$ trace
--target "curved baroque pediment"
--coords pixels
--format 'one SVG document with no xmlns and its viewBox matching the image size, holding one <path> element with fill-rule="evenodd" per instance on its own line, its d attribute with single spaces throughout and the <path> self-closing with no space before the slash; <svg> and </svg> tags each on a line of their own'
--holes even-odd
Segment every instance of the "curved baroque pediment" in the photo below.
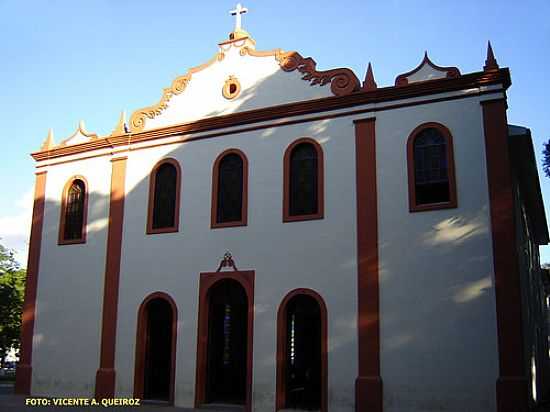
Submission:
<svg viewBox="0 0 550 412">
<path fill-rule="evenodd" d="M 350 69 L 344 68 L 322 71 L 317 70 L 315 61 L 310 57 L 305 58 L 295 51 L 286 52 L 280 49 L 268 51 L 256 51 L 252 40 L 244 38 L 220 44 L 220 50 L 207 62 L 191 69 L 174 80 L 170 87 L 165 88 L 158 103 L 137 110 L 131 115 L 129 123 L 130 132 L 137 132 L 164 127 L 209 117 L 288 103 L 332 96 L 341 96 L 360 90 L 360 81 Z M 228 97 L 227 88 L 229 79 L 237 85 L 238 89 Z"/>
</svg>

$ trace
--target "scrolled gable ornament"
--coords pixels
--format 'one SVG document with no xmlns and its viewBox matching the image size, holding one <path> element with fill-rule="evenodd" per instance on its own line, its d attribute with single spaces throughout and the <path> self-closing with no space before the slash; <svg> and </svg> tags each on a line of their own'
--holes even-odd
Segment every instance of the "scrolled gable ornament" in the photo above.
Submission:
<svg viewBox="0 0 550 412">
<path fill-rule="evenodd" d="M 276 49 L 271 51 L 257 51 L 248 47 L 243 47 L 240 51 L 241 56 L 247 55 L 258 57 L 274 56 L 282 70 L 289 72 L 296 70 L 305 75 L 301 78 L 310 82 L 311 86 L 318 85 L 323 86 L 331 82 L 331 92 L 336 96 L 344 96 L 360 90 L 360 82 L 351 69 L 344 68 L 340 68 L 324 71 L 316 71 L 317 64 L 313 58 L 309 57 L 305 58 L 297 52 L 293 51 L 285 52 L 280 49 Z"/>
</svg>

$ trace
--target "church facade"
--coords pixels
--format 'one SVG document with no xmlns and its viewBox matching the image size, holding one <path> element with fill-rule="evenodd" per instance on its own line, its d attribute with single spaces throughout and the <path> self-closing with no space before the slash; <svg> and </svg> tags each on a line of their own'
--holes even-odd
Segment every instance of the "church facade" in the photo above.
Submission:
<svg viewBox="0 0 550 412">
<path fill-rule="evenodd" d="M 293 409 L 329 411 L 522 411 L 542 397 L 548 363 L 546 300 L 535 286 L 542 281 L 537 246 L 548 243 L 548 233 L 529 130 L 506 123 L 506 89 L 511 85 L 509 70 L 498 66 L 490 46 L 483 71 L 463 75 L 456 67 L 438 67 L 426 56 L 416 69 L 397 76 L 394 86 L 378 88 L 370 64 L 363 83 L 347 68 L 319 71 L 314 60 L 293 52 L 256 50 L 254 39 L 238 25 L 209 62 L 189 70 L 164 90 L 160 102 L 122 117 L 110 136 L 97 136 L 80 125 L 74 135 L 56 144 L 51 134 L 36 154 L 36 187 L 23 322 L 21 356 L 15 389 L 20 393 L 54 396 L 134 397 L 188 407 L 240 405 L 247 411 Z"/>
</svg>

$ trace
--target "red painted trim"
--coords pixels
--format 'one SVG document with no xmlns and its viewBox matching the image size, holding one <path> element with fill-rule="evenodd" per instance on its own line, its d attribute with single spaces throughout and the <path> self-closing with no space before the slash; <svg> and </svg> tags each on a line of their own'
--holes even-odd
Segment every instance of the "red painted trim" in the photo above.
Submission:
<svg viewBox="0 0 550 412">
<path fill-rule="evenodd" d="M 100 366 L 96 374 L 95 398 L 114 398 L 116 373 L 114 368 L 115 360 L 116 338 L 118 304 L 119 282 L 121 255 L 125 191 L 126 157 L 111 159 L 112 165 L 109 222 L 107 240 L 102 323 L 100 359 Z"/>
<path fill-rule="evenodd" d="M 211 229 L 243 226 L 247 226 L 248 194 L 248 160 L 245 154 L 240 149 L 232 148 L 224 151 L 217 157 L 213 165 L 212 180 L 212 192 L 211 215 Z M 217 223 L 216 219 L 217 217 L 218 197 L 219 171 L 219 164 L 224 157 L 230 154 L 236 154 L 242 159 L 243 165 L 243 184 L 241 220 L 232 222 Z"/>
<path fill-rule="evenodd" d="M 514 215 L 515 211 L 511 167 L 509 155 L 508 130 L 506 114 L 506 99 L 481 102 L 483 115 L 486 150 L 492 237 L 498 335 L 499 375 L 497 382 L 497 412 L 528 411 L 528 382 L 525 370 L 520 277 Z"/>
<path fill-rule="evenodd" d="M 254 292 L 255 272 L 251 270 L 247 271 L 209 272 L 200 274 L 199 295 L 199 310 L 198 319 L 196 377 L 194 405 L 196 409 L 206 402 L 206 385 L 207 361 L 209 301 L 209 292 L 212 286 L 218 282 L 225 279 L 231 279 L 237 281 L 244 289 L 247 296 L 248 304 L 247 350 L 247 368 L 246 389 L 245 412 L 251 412 L 252 402 L 253 349 L 254 304 Z"/>
<path fill-rule="evenodd" d="M 176 136 L 188 135 L 260 122 L 269 121 L 314 113 L 318 113 L 370 104 L 379 105 L 387 102 L 461 90 L 478 89 L 482 86 L 501 84 L 505 90 L 510 86 L 510 77 L 508 69 L 504 68 L 496 71 L 466 74 L 454 79 L 438 79 L 427 82 L 416 82 L 406 86 L 378 88 L 374 90 L 357 92 L 344 96 L 335 96 L 302 102 L 298 102 L 207 118 L 187 123 L 120 136 L 110 137 L 73 145 L 32 153 L 34 160 L 41 161 L 101 149 L 112 149 L 119 146 L 126 146 L 142 142 Z M 364 111 L 390 110 L 399 107 L 412 106 L 426 104 L 426 100 L 393 105 L 393 107 L 372 108 Z M 484 93 L 477 93 L 470 95 L 453 97 L 447 100 L 476 96 Z M 211 135 L 216 136 L 229 132 L 218 132 Z M 486 93 L 498 93 L 497 89 Z M 241 133 L 240 129 L 230 133 Z"/>
<path fill-rule="evenodd" d="M 433 63 L 429 58 L 426 51 L 424 57 L 420 64 L 414 69 L 406 73 L 397 76 L 395 82 L 395 86 L 405 86 L 409 84 L 408 77 L 416 73 L 421 70 L 424 65 L 428 65 L 434 70 L 442 72 L 446 72 L 446 78 L 452 79 L 457 78 L 461 76 L 459 69 L 456 67 L 445 67 L 439 66 Z"/>
<path fill-rule="evenodd" d="M 42 233 L 45 203 L 45 194 L 47 171 L 36 173 L 36 178 L 31 232 L 30 237 L 25 293 L 22 313 L 20 360 L 17 366 L 16 373 L 15 394 L 30 395 L 31 391 L 32 367 L 32 349 L 34 326 L 36 301 L 40 259 Z"/>
<path fill-rule="evenodd" d="M 179 228 L 180 208 L 181 179 L 182 173 L 181 168 L 178 161 L 172 158 L 166 158 L 159 161 L 153 168 L 149 177 L 149 189 L 148 206 L 147 223 L 146 234 L 154 234 L 178 232 Z M 176 170 L 176 189 L 175 210 L 174 225 L 170 227 L 159 228 L 155 229 L 153 227 L 153 216 L 155 200 L 154 200 L 156 181 L 156 175 L 159 167 L 166 163 L 168 163 L 174 166 Z"/>
<path fill-rule="evenodd" d="M 321 320 L 321 386 L 322 390 L 321 397 L 321 412 L 328 412 L 328 407 L 327 403 L 328 395 L 328 320 L 326 304 L 320 295 L 311 289 L 299 288 L 288 293 L 284 298 L 279 307 L 277 317 L 277 348 L 276 371 L 276 411 L 286 408 L 286 380 L 287 330 L 286 324 L 287 310 L 287 304 L 293 298 L 299 295 L 306 295 L 315 299 L 319 305 Z"/>
<path fill-rule="evenodd" d="M 190 131 L 186 136 L 175 141 L 160 143 L 153 143 L 136 147 L 130 147 L 129 150 L 133 151 L 142 150 L 169 145 L 180 144 L 186 142 L 198 141 L 228 135 L 245 133 L 253 131 L 276 127 L 305 123 L 316 121 L 370 113 L 374 113 L 402 108 L 422 105 L 450 101 L 452 101 L 493 94 L 500 94 L 502 91 L 494 90 L 486 90 L 464 95 L 458 95 L 397 104 L 349 111 L 336 113 L 329 113 L 317 116 L 283 121 L 278 121 L 266 124 L 259 125 L 204 134 L 193 137 L 194 131 Z M 79 158 L 62 161 L 52 162 L 47 164 L 37 165 L 36 168 L 42 168 L 55 165 L 68 163 L 98 157 L 111 156 L 111 154 L 128 150 L 126 149 L 116 152 L 85 156 Z M 172 131 L 164 137 L 170 137 L 175 135 Z M 161 137 L 144 140 L 145 141 L 160 139 Z"/>
<path fill-rule="evenodd" d="M 454 159 L 454 151 L 452 135 L 447 127 L 439 123 L 433 122 L 429 122 L 420 125 L 413 130 L 409 136 L 407 142 L 407 158 L 408 180 L 409 202 L 409 212 L 415 212 L 453 208 L 457 207 L 456 183 Z M 428 128 L 434 128 L 438 130 L 446 140 L 446 150 L 448 169 L 449 191 L 449 201 L 447 202 L 417 205 L 416 200 L 415 170 L 414 157 L 414 141 L 420 132 Z"/>
<path fill-rule="evenodd" d="M 383 408 L 383 402 L 382 381 L 380 375 L 380 329 L 379 284 L 378 232 L 376 153 L 376 118 L 368 118 L 355 121 L 356 163 L 357 223 L 357 262 L 358 314 L 357 318 L 358 338 L 358 376 L 356 380 L 356 412 L 381 412 Z"/>
<path fill-rule="evenodd" d="M 324 154 L 321 146 L 315 139 L 305 137 L 296 140 L 289 145 L 285 151 L 284 155 L 283 178 L 283 222 L 290 222 L 310 220 L 323 219 L 324 217 Z M 290 206 L 290 164 L 292 152 L 296 146 L 303 143 L 309 143 L 315 148 L 317 155 L 317 174 L 317 188 L 318 200 L 317 208 L 318 212 L 313 214 L 293 216 L 289 214 Z"/>
<path fill-rule="evenodd" d="M 148 331 L 148 314 L 146 309 L 149 302 L 155 299 L 162 299 L 169 303 L 172 310 L 172 320 L 171 331 L 172 335 L 171 346 L 171 365 L 170 376 L 169 403 L 174 405 L 175 389 L 175 374 L 177 346 L 177 323 L 178 315 L 177 306 L 174 300 L 166 293 L 158 291 L 147 296 L 141 304 L 138 311 L 136 339 L 135 364 L 134 375 L 134 390 L 133 394 L 134 398 L 143 399 L 144 383 L 144 378 L 146 342 Z"/>
<path fill-rule="evenodd" d="M 88 199 L 89 193 L 89 186 L 87 181 L 82 175 L 76 175 L 69 179 L 64 186 L 61 198 L 62 199 L 61 203 L 60 220 L 58 238 L 58 245 L 80 244 L 86 242 L 87 228 Z M 75 180 L 81 180 L 84 184 L 84 197 L 82 230 L 80 238 L 76 239 L 65 240 L 64 235 L 66 219 L 67 196 L 70 188 Z"/>
</svg>

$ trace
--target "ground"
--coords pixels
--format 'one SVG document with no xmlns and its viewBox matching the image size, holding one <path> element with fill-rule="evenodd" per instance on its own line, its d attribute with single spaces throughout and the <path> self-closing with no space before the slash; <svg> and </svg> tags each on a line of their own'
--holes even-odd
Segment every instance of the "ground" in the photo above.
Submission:
<svg viewBox="0 0 550 412">
<path fill-rule="evenodd" d="M 106 408 L 102 407 L 45 407 L 41 408 L 25 406 L 25 396 L 21 395 L 14 395 L 13 390 L 13 383 L 0 382 L 0 412 L 9 411 L 17 412 L 32 411 L 37 411 L 37 409 L 43 409 L 49 412 L 59 412 L 82 411 L 91 412 L 100 411 L 105 412 Z M 148 412 L 192 412 L 197 410 L 187 408 L 171 407 L 160 405 L 143 405 L 138 408 L 134 407 L 114 407 L 110 409 L 117 412 L 131 411 Z M 530 412 L 550 412 L 550 404 L 536 409 Z M 223 409 L 223 412 L 235 412 L 241 410 L 240 408 Z M 216 409 L 201 409 L 201 411 L 216 412 Z"/>
</svg>

